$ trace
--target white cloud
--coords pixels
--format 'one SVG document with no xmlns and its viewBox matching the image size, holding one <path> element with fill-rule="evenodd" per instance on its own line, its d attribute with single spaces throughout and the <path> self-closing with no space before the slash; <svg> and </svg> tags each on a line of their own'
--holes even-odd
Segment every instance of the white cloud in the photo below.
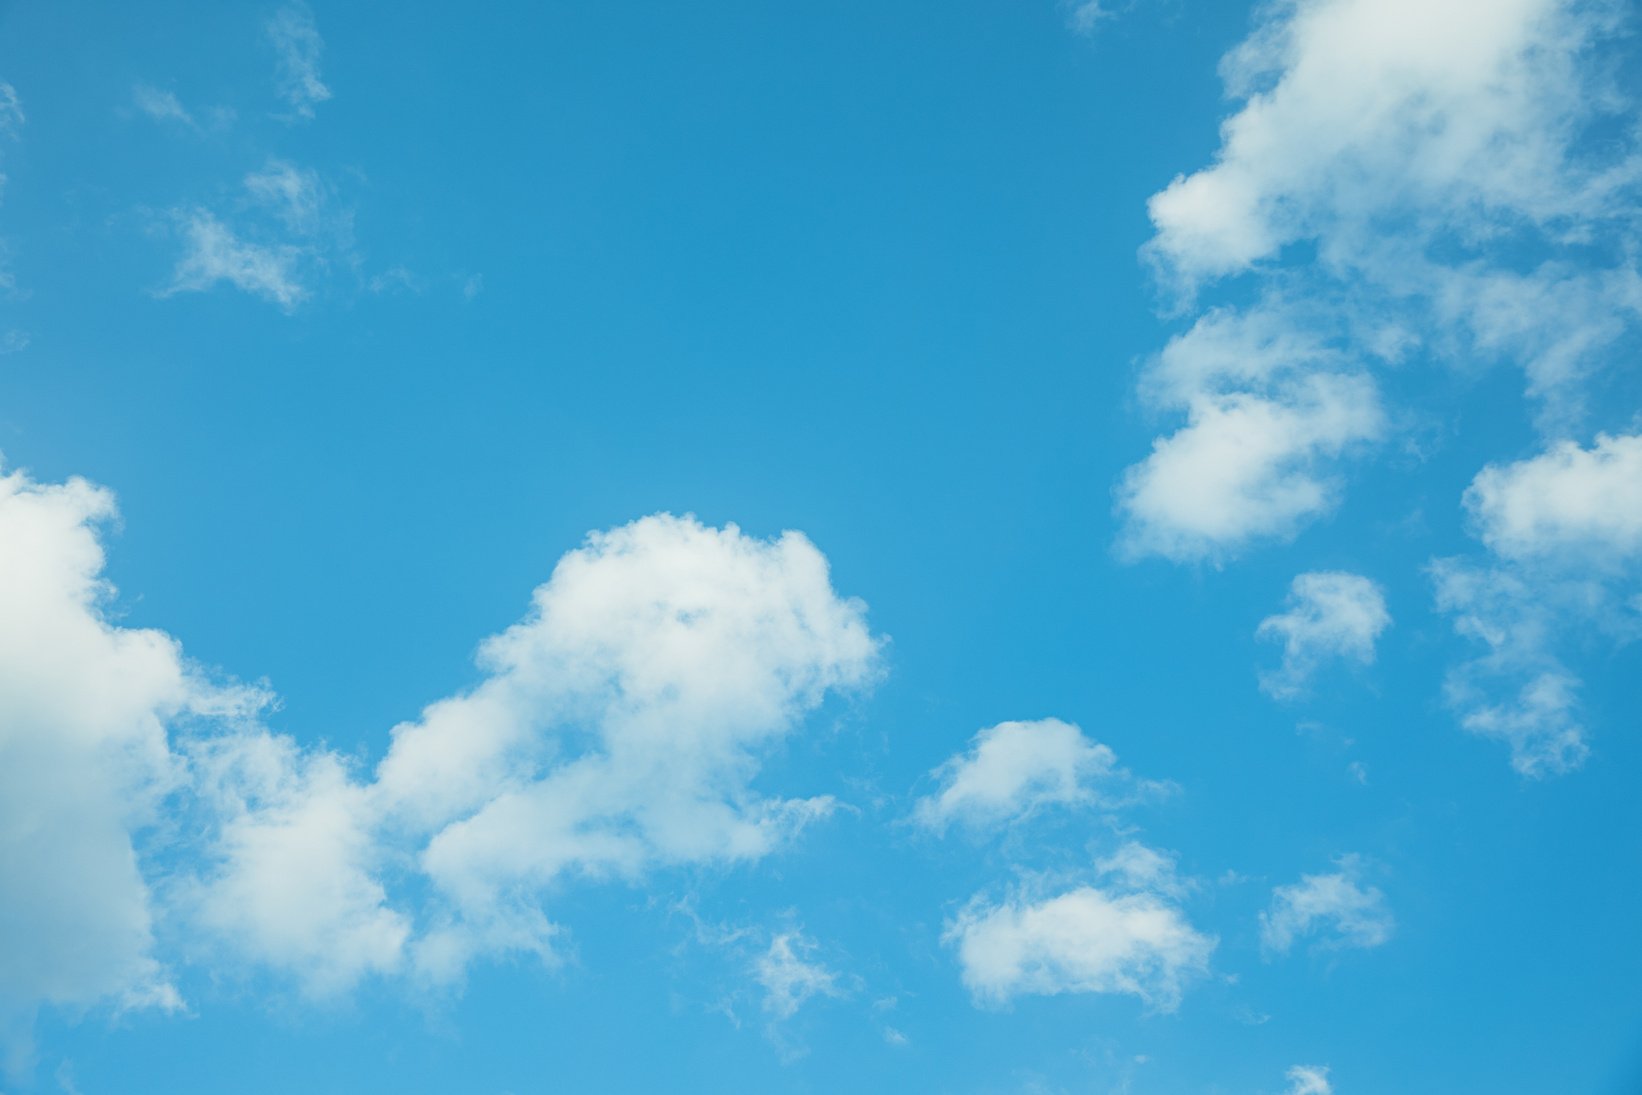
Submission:
<svg viewBox="0 0 1642 1095">
<path fill-rule="evenodd" d="M 1052 806 L 1081 806 L 1115 802 L 1129 780 L 1128 774 L 1117 767 L 1115 754 L 1106 746 L 1088 739 L 1077 726 L 1054 719 L 1002 723 L 976 733 L 970 752 L 952 757 L 930 773 L 941 785 L 938 791 L 917 801 L 912 816 L 917 823 L 939 833 L 955 822 L 977 828 L 1005 823 Z"/>
<path fill-rule="evenodd" d="M 137 108 L 153 120 L 161 122 L 175 122 L 190 128 L 196 128 L 196 121 L 173 92 L 144 83 L 138 83 L 133 87 L 132 98 Z"/>
<path fill-rule="evenodd" d="M 1165 894 L 1134 888 L 1119 878 L 1114 886 L 1081 885 L 1053 896 L 1040 897 L 1019 893 L 994 903 L 977 896 L 948 924 L 943 939 L 957 950 L 963 982 L 978 1004 L 998 1006 L 1022 995 L 1078 993 L 1130 994 L 1139 997 L 1150 1008 L 1170 1012 L 1177 1007 L 1186 984 L 1205 974 L 1216 940 L 1193 929 L 1178 906 Z"/>
<path fill-rule="evenodd" d="M 298 280 L 299 249 L 289 244 L 258 244 L 243 239 L 208 210 L 196 209 L 177 214 L 185 239 L 185 250 L 173 272 L 172 279 L 161 295 L 206 290 L 220 283 L 227 283 L 243 291 L 270 301 L 289 311 L 308 296 L 308 291 Z"/>
<path fill-rule="evenodd" d="M 224 823 L 215 844 L 220 868 L 202 883 L 202 907 L 223 942 L 322 991 L 373 971 L 409 967 L 434 980 L 454 979 L 478 956 L 512 950 L 551 960 L 555 928 L 540 903 L 549 886 L 568 876 L 635 878 L 660 865 L 757 860 L 832 808 L 830 798 L 772 798 L 751 789 L 761 759 L 831 692 L 861 688 L 876 679 L 879 643 L 866 628 L 863 606 L 833 594 L 824 557 L 797 532 L 766 542 L 690 520 L 658 515 L 597 536 L 562 559 L 525 620 L 483 644 L 479 661 L 488 675 L 474 690 L 431 704 L 417 721 L 400 725 L 372 781 L 351 780 L 338 760 L 253 738 L 220 748 L 254 754 L 227 766 L 274 790 Z M 246 898 L 277 884 L 278 867 L 329 841 L 324 870 L 304 896 L 302 918 L 269 920 Z M 387 900 L 389 864 L 411 869 L 432 887 L 428 902 L 406 913 Z"/>
<path fill-rule="evenodd" d="M 1485 466 L 1465 494 L 1464 504 L 1490 550 L 1513 559 L 1572 556 L 1583 562 L 1621 560 L 1642 554 L 1642 435 L 1600 436 L 1589 450 L 1567 440 L 1535 457 L 1511 464 Z"/>
<path fill-rule="evenodd" d="M 102 577 L 103 555 L 97 530 L 115 517 L 113 496 L 76 478 L 60 485 L 37 484 L 18 471 L 0 476 L 0 1033 L 15 1054 L 25 1047 L 33 1014 L 40 1005 L 180 1008 L 180 999 L 154 950 L 155 903 L 134 843 L 134 834 L 157 822 L 163 800 L 185 781 L 182 760 L 170 749 L 167 727 L 180 721 L 247 715 L 261 700 L 255 693 L 210 685 L 184 658 L 177 643 L 161 631 L 121 627 L 109 618 L 114 592 Z"/>
<path fill-rule="evenodd" d="M 797 930 L 775 935 L 766 951 L 754 962 L 754 976 L 764 991 L 763 1010 L 775 1020 L 789 1020 L 809 1001 L 816 997 L 837 997 L 842 995 L 836 974 L 820 963 L 809 958 L 817 948 L 817 944 Z"/>
<path fill-rule="evenodd" d="M 1290 1083 L 1287 1095 L 1333 1095 L 1333 1087 L 1328 1078 L 1329 1069 L 1325 1066 L 1307 1065 L 1295 1065 L 1288 1069 L 1286 1076 Z"/>
<path fill-rule="evenodd" d="M 199 208 L 172 210 L 185 236 L 185 250 L 163 295 L 206 290 L 223 282 L 276 304 L 288 312 L 312 295 L 310 286 L 322 278 L 336 265 L 355 266 L 352 211 L 335 208 L 318 173 L 275 158 L 243 178 L 244 199 L 233 217 L 235 228 L 211 211 Z"/>
<path fill-rule="evenodd" d="M 1578 767 L 1590 752 L 1579 716 L 1579 681 L 1553 653 L 1556 637 L 1569 620 L 1591 619 L 1594 604 L 1606 599 L 1600 587 L 1585 581 L 1525 574 L 1515 565 L 1476 565 L 1456 558 L 1436 561 L 1431 568 L 1438 610 L 1453 615 L 1456 632 L 1484 646 L 1485 654 L 1452 668 L 1445 683 L 1449 702 L 1459 711 L 1464 729 L 1500 740 L 1510 747 L 1512 767 L 1527 777 L 1563 774 Z"/>
<path fill-rule="evenodd" d="M 1349 659 L 1365 665 L 1373 663 L 1377 638 L 1392 623 L 1380 587 L 1365 577 L 1343 572 L 1308 572 L 1293 578 L 1285 612 L 1263 619 L 1256 632 L 1259 638 L 1282 641 L 1284 649 L 1281 670 L 1261 676 L 1261 686 L 1276 698 L 1290 698 L 1301 695 L 1314 672 L 1329 659 Z"/>
<path fill-rule="evenodd" d="M 14 87 L 8 82 L 0 81 L 0 133 L 11 135 L 26 122 L 26 116 L 19 97 Z"/>
<path fill-rule="evenodd" d="M 506 951 L 552 960 L 556 928 L 543 903 L 567 876 L 635 878 L 667 864 L 748 862 L 767 854 L 832 807 L 827 796 L 785 798 L 752 787 L 762 760 L 832 693 L 867 687 L 878 677 L 880 641 L 867 630 L 864 606 L 833 593 L 825 558 L 798 532 L 766 541 L 664 515 L 591 536 L 535 592 L 531 615 L 482 646 L 483 681 L 398 727 L 374 777 L 325 748 L 304 749 L 256 721 L 268 698 L 259 690 L 211 684 L 164 633 L 111 623 L 98 527 L 114 516 L 112 495 L 78 480 L 51 487 L 14 473 L 0 477 L 0 1036 L 20 1052 L 38 1006 L 182 1006 L 155 945 L 157 931 L 221 974 L 250 966 L 275 970 L 315 997 L 343 993 L 365 977 L 411 973 L 437 981 L 458 978 L 471 960 Z M 766 957 L 773 990 L 798 1003 L 825 986 L 802 972 L 804 941 L 790 934 Z M 148 855 L 166 856 L 164 888 L 150 892 Z"/>
<path fill-rule="evenodd" d="M 315 106 L 331 98 L 333 94 L 320 78 L 319 63 L 323 48 L 323 41 L 317 30 L 311 11 L 304 3 L 285 5 L 266 24 L 265 31 L 276 52 L 278 93 L 291 108 L 295 117 L 313 119 Z"/>
<path fill-rule="evenodd" d="M 321 214 L 324 201 L 323 187 L 316 172 L 296 167 L 288 162 L 275 159 L 268 162 L 261 171 L 249 173 L 244 180 L 244 187 L 254 200 L 268 208 L 291 231 L 300 234 L 311 234 L 321 227 Z"/>
<path fill-rule="evenodd" d="M 1396 924 L 1380 889 L 1360 884 L 1361 863 L 1357 856 L 1342 856 L 1337 862 L 1337 873 L 1302 876 L 1299 882 L 1274 889 L 1270 907 L 1260 915 L 1262 949 L 1271 954 L 1286 954 L 1298 938 L 1322 934 L 1321 946 L 1328 948 L 1372 948 L 1388 942 Z"/>
<path fill-rule="evenodd" d="M 1215 309 L 1200 317 L 1189 331 L 1171 340 L 1143 376 L 1142 395 L 1151 406 L 1186 413 L 1186 424 L 1170 436 L 1158 438 L 1148 459 L 1128 470 L 1118 490 L 1118 505 L 1129 520 L 1121 545 L 1128 555 L 1155 554 L 1180 561 L 1216 559 L 1234 555 L 1258 540 L 1289 539 L 1309 520 L 1334 508 L 1339 488 L 1331 467 L 1336 458 L 1380 438 L 1385 426 L 1376 385 L 1341 347 L 1341 332 L 1329 331 L 1326 319 L 1274 295 L 1244 310 Z"/>
<path fill-rule="evenodd" d="M 1591 41 L 1611 29 L 1618 6 L 1539 0 L 1452 0 L 1438 5 L 1411 0 L 1293 0 L 1270 6 L 1254 34 L 1224 59 L 1222 71 L 1228 90 L 1244 104 L 1223 126 L 1216 163 L 1172 183 L 1149 204 L 1157 232 L 1150 253 L 1172 273 L 1188 282 L 1244 271 L 1291 241 L 1313 237 L 1324 244 L 1324 260 L 1350 263 L 1373 250 L 1373 238 L 1389 219 L 1405 233 L 1437 233 L 1503 217 L 1554 230 L 1573 220 L 1603 216 L 1618 181 L 1612 165 L 1586 166 L 1569 151 L 1589 117 L 1622 109 L 1612 98 L 1594 94 L 1579 55 Z"/>
<path fill-rule="evenodd" d="M 1578 695 L 1583 683 L 1556 653 L 1572 633 L 1601 634 L 1626 642 L 1642 631 L 1642 604 L 1633 595 L 1642 544 L 1642 435 L 1599 435 L 1589 448 L 1564 440 L 1530 459 L 1484 467 L 1466 491 L 1463 502 L 1476 532 L 1491 551 L 1485 559 L 1442 559 L 1431 564 L 1437 609 L 1452 616 L 1456 632 L 1483 647 L 1481 654 L 1452 668 L 1446 682 L 1447 696 L 1466 730 L 1505 742 L 1517 772 L 1535 778 L 1565 773 L 1579 767 L 1590 753 Z"/>
<path fill-rule="evenodd" d="M 1238 108 L 1224 123 L 1215 162 L 1170 184 L 1149 202 L 1156 233 L 1144 251 L 1162 281 L 1188 307 L 1200 286 L 1235 275 L 1252 278 L 1256 302 L 1239 312 L 1210 311 L 1147 368 L 1141 392 L 1153 407 L 1186 415 L 1186 422 L 1124 476 L 1117 497 L 1128 523 L 1120 544 L 1130 555 L 1155 554 L 1178 560 L 1221 560 L 1261 540 L 1286 540 L 1339 502 L 1338 458 L 1388 432 L 1368 366 L 1422 355 L 1453 362 L 1506 360 L 1523 368 L 1544 430 L 1564 433 L 1582 419 L 1586 380 L 1614 362 L 1613 347 L 1642 317 L 1642 278 L 1635 267 L 1642 154 L 1628 119 L 1635 107 L 1591 56 L 1625 20 L 1622 4 L 1563 0 L 1288 0 L 1263 7 L 1254 33 L 1224 59 L 1221 72 Z M 1618 122 L 1620 136 L 1588 141 L 1592 128 Z M 1322 399 L 1306 385 L 1321 377 L 1338 398 Z"/>
</svg>

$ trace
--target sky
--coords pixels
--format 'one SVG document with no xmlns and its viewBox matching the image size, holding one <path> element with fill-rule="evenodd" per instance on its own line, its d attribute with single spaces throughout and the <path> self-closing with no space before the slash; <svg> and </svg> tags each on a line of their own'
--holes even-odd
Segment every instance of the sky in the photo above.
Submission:
<svg viewBox="0 0 1642 1095">
<path fill-rule="evenodd" d="M 1642 653 L 1642 13 L 1621 0 L 958 0 L 952 3 L 395 5 L 14 0 L 0 12 L 0 1087 L 3 1093 L 807 1091 L 1269 1095 L 1642 1091 Z"/>
</svg>

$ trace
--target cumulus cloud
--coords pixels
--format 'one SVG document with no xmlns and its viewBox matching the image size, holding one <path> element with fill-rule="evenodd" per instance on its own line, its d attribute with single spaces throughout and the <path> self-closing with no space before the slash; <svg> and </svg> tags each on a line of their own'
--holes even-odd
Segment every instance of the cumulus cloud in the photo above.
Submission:
<svg viewBox="0 0 1642 1095">
<path fill-rule="evenodd" d="M 220 868 L 201 883 L 204 906 L 223 943 L 318 988 L 375 970 L 410 968 L 434 981 L 459 977 L 469 962 L 486 954 L 523 951 L 551 961 L 556 928 L 541 902 L 552 885 L 568 877 L 635 879 L 660 865 L 757 860 L 832 808 L 826 796 L 790 799 L 758 794 L 751 785 L 762 757 L 831 692 L 862 688 L 876 677 L 879 644 L 866 627 L 863 607 L 832 592 L 824 557 L 797 532 L 765 542 L 689 519 L 659 516 L 591 537 L 586 546 L 566 556 L 534 596 L 531 615 L 480 648 L 485 678 L 475 689 L 431 704 L 418 720 L 395 727 L 391 746 L 370 780 L 350 778 L 340 761 L 251 738 L 221 748 L 256 755 L 229 765 L 269 792 L 223 826 L 215 845 Z M 280 865 L 327 841 L 326 870 L 304 897 L 301 924 L 275 923 L 237 896 L 274 884 Z M 432 892 L 423 906 L 403 913 L 385 897 L 394 864 L 410 864 Z"/>
<path fill-rule="evenodd" d="M 1635 267 L 1642 152 L 1627 118 L 1635 107 L 1591 57 L 1625 20 L 1621 4 L 1562 0 L 1469 0 L 1433 5 L 1411 0 L 1293 0 L 1265 6 L 1253 33 L 1221 65 L 1227 91 L 1240 105 L 1224 123 L 1213 163 L 1177 178 L 1148 203 L 1156 232 L 1144 252 L 1166 290 L 1189 312 L 1199 290 L 1224 278 L 1247 278 L 1257 287 L 1250 305 L 1210 310 L 1145 369 L 1140 390 L 1150 407 L 1186 418 L 1123 477 L 1117 491 L 1126 553 L 1192 561 L 1230 558 L 1258 541 L 1285 540 L 1339 504 L 1342 458 L 1385 436 L 1390 426 L 1369 371 L 1419 356 L 1447 362 L 1508 361 L 1523 369 L 1544 430 L 1564 433 L 1582 418 L 1585 381 L 1612 364 L 1614 347 L 1642 315 L 1642 279 Z M 1587 140 L 1594 127 L 1617 124 L 1617 139 Z"/>
<path fill-rule="evenodd" d="M 939 833 L 956 823 L 975 828 L 1000 825 L 1053 806 L 1074 807 L 1117 803 L 1133 791 L 1131 776 L 1117 765 L 1113 750 L 1086 737 L 1077 726 L 1055 719 L 1004 722 L 976 733 L 970 751 L 952 757 L 931 773 L 941 789 L 918 800 L 912 813 L 916 823 Z"/>
<path fill-rule="evenodd" d="M 1376 584 L 1365 577 L 1343 572 L 1311 572 L 1297 575 L 1291 584 L 1285 612 L 1263 619 L 1256 632 L 1259 638 L 1283 642 L 1283 657 L 1281 669 L 1261 676 L 1261 687 L 1273 696 L 1284 699 L 1300 696 L 1314 672 L 1329 659 L 1347 659 L 1366 665 L 1374 661 L 1376 639 L 1392 623 L 1382 592 Z"/>
<path fill-rule="evenodd" d="M 763 1010 L 775 1020 L 791 1019 L 808 1001 L 816 997 L 837 997 L 842 995 L 836 974 L 810 957 L 818 948 L 816 943 L 798 930 L 775 934 L 768 948 L 754 963 L 754 976 L 764 992 Z"/>
<path fill-rule="evenodd" d="M 1191 282 L 1243 271 L 1297 239 L 1319 239 L 1330 261 L 1350 263 L 1372 252 L 1374 234 L 1387 222 L 1415 218 L 1402 232 L 1434 233 L 1498 217 L 1551 228 L 1606 215 L 1615 186 L 1630 179 L 1635 166 L 1585 163 L 1571 151 L 1591 115 L 1622 109 L 1611 97 L 1590 97 L 1590 78 L 1578 62 L 1592 40 L 1612 30 L 1619 5 L 1535 0 L 1464 0 L 1436 5 L 1410 0 L 1296 0 L 1270 6 L 1256 32 L 1222 61 L 1227 90 L 1244 104 L 1223 126 L 1215 163 L 1175 180 L 1148 204 L 1157 232 L 1149 252 L 1174 275 Z"/>
<path fill-rule="evenodd" d="M 1583 562 L 1618 561 L 1642 556 L 1642 435 L 1599 436 L 1589 449 L 1567 440 L 1537 456 L 1517 463 L 1485 466 L 1465 493 L 1464 503 L 1485 544 L 1496 553 L 1511 559 L 1536 558 L 1554 554 L 1577 554 Z"/>
<path fill-rule="evenodd" d="M 482 644 L 482 682 L 399 726 L 375 771 L 321 747 L 305 748 L 260 723 L 269 698 L 260 690 L 211 682 L 164 632 L 122 627 L 111 620 L 99 528 L 114 516 L 112 495 L 79 480 L 43 486 L 16 472 L 0 479 L 0 1034 L 21 1048 L 38 1006 L 182 1006 L 155 937 L 186 944 L 180 955 L 223 972 L 266 967 L 313 996 L 337 996 L 367 977 L 412 974 L 435 982 L 459 978 L 471 960 L 509 951 L 552 961 L 558 928 L 547 911 L 555 885 L 574 877 L 635 879 L 668 864 L 750 862 L 771 852 L 833 807 L 824 793 L 790 798 L 753 788 L 762 762 L 831 694 L 867 687 L 878 677 L 880 642 L 866 626 L 864 606 L 832 591 L 825 557 L 798 532 L 766 540 L 661 515 L 596 535 L 561 559 L 522 621 Z M 828 987 L 800 934 L 779 937 L 761 967 L 775 999 L 796 1005 Z M 150 884 L 151 856 L 164 854 L 164 887 Z"/>
<path fill-rule="evenodd" d="M 1290 1084 L 1287 1095 L 1333 1095 L 1333 1087 L 1328 1078 L 1329 1069 L 1325 1066 L 1307 1065 L 1296 1065 L 1287 1070 L 1286 1077 Z"/>
<path fill-rule="evenodd" d="M 1300 937 L 1321 936 L 1320 945 L 1326 948 L 1373 948 L 1390 940 L 1395 922 L 1380 889 L 1360 884 L 1361 862 L 1357 856 L 1343 856 L 1337 862 L 1338 872 L 1303 876 L 1298 883 L 1275 888 L 1269 908 L 1260 915 L 1262 949 L 1269 954 L 1286 954 Z"/>
<path fill-rule="evenodd" d="M 978 895 L 945 926 L 944 941 L 956 949 L 964 984 L 978 1004 L 1000 1006 L 1022 995 L 1097 993 L 1134 995 L 1156 1011 L 1174 1011 L 1187 984 L 1205 974 L 1217 940 L 1194 929 L 1172 896 L 1172 885 L 1159 891 L 1146 888 L 1147 880 L 1123 869 L 1140 861 L 1132 855 L 1124 862 L 1106 865 L 1113 876 L 1105 885 L 1084 884 L 1050 896 L 1021 891 L 994 902 Z"/>
<path fill-rule="evenodd" d="M 154 953 L 155 902 L 134 839 L 158 820 L 166 798 L 186 782 L 185 764 L 169 743 L 168 727 L 181 723 L 248 717 L 261 702 L 257 692 L 214 685 L 185 659 L 176 641 L 161 631 L 122 627 L 111 618 L 114 591 L 102 576 L 104 559 L 98 531 L 116 515 L 111 494 L 78 479 L 43 485 L 16 471 L 0 476 L 0 1031 L 16 1054 L 23 1051 L 37 1006 L 179 1008 L 182 1002 L 165 967 Z"/>
<path fill-rule="evenodd" d="M 265 26 L 265 32 L 276 53 L 276 87 L 280 96 L 290 106 L 293 116 L 304 119 L 313 119 L 315 106 L 332 98 L 332 93 L 320 77 L 319 64 L 324 44 L 315 24 L 311 10 L 303 3 L 286 5 L 278 10 Z"/>
</svg>

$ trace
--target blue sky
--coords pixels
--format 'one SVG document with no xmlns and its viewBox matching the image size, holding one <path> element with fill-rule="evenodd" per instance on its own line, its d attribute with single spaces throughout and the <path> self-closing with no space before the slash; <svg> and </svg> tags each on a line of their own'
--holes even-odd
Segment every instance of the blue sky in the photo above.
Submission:
<svg viewBox="0 0 1642 1095">
<path fill-rule="evenodd" d="M 1141 1095 L 1636 1091 L 1642 1084 L 1642 815 L 1637 636 L 1642 629 L 1642 138 L 1636 13 L 1610 0 L 1141 0 L 1031 3 L 429 6 L 15 3 L 0 9 L 0 1045 L 3 1092 L 1066 1091 Z"/>
</svg>

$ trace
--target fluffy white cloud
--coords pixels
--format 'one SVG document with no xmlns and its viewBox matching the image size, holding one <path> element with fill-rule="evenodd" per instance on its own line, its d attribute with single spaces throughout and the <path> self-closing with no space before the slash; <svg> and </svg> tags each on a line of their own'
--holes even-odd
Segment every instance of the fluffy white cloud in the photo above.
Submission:
<svg viewBox="0 0 1642 1095">
<path fill-rule="evenodd" d="M 1338 503 L 1338 458 L 1387 434 L 1387 420 L 1367 368 L 1414 354 L 1451 361 L 1504 360 L 1522 367 L 1546 431 L 1566 431 L 1581 419 L 1584 380 L 1613 362 L 1612 346 L 1642 317 L 1642 278 L 1635 267 L 1642 154 L 1628 125 L 1619 140 L 1586 140 L 1593 127 L 1627 117 L 1634 107 L 1589 56 L 1625 19 L 1620 3 L 1564 0 L 1289 0 L 1263 7 L 1254 33 L 1222 61 L 1227 90 L 1241 105 L 1224 123 L 1215 162 L 1168 185 L 1148 205 L 1157 232 L 1145 252 L 1163 282 L 1188 304 L 1199 287 L 1221 278 L 1251 275 L 1259 292 L 1244 310 L 1211 310 L 1148 367 L 1141 387 L 1148 404 L 1187 419 L 1121 480 L 1117 501 L 1128 522 L 1120 544 L 1129 555 L 1156 554 L 1178 560 L 1223 559 L 1261 540 L 1285 540 Z"/>
<path fill-rule="evenodd" d="M 121 627 L 108 618 L 114 590 L 105 582 L 98 528 L 115 516 L 113 496 L 79 479 L 47 486 L 16 472 L 0 476 L 0 1030 L 15 1051 L 25 1044 L 35 1009 L 41 1005 L 177 1008 L 182 1002 L 153 950 L 155 905 L 133 838 L 156 820 L 166 797 L 185 782 L 184 766 L 170 746 L 166 727 L 179 721 L 247 715 L 261 702 L 256 693 L 213 686 L 186 662 L 177 643 L 161 631 Z"/>
<path fill-rule="evenodd" d="M 316 105 L 332 98 L 332 93 L 320 78 L 319 63 L 323 48 L 323 41 L 317 30 L 311 11 L 305 4 L 297 3 L 285 6 L 276 12 L 265 27 L 265 32 L 275 51 L 277 68 L 277 90 L 297 118 L 312 119 Z"/>
<path fill-rule="evenodd" d="M 1355 856 L 1345 856 L 1338 860 L 1339 871 L 1328 874 L 1302 876 L 1299 882 L 1274 889 L 1270 906 L 1260 917 L 1262 948 L 1269 953 L 1281 954 L 1289 952 L 1297 938 L 1323 934 L 1322 947 L 1373 948 L 1389 941 L 1396 924 L 1380 889 L 1359 884 L 1360 860 Z"/>
<path fill-rule="evenodd" d="M 913 818 L 919 824 L 939 833 L 955 822 L 977 828 L 999 824 L 1030 815 L 1046 807 L 1090 805 L 1116 802 L 1127 789 L 1129 775 L 1117 766 L 1115 754 L 1106 746 L 1087 738 L 1077 726 L 1056 719 L 1005 722 L 978 732 L 968 753 L 953 756 L 932 772 L 941 789 L 915 803 Z"/>
<path fill-rule="evenodd" d="M 524 620 L 482 646 L 483 681 L 399 727 L 374 775 L 324 748 L 305 749 L 259 725 L 264 693 L 208 682 L 166 634 L 110 623 L 99 526 L 114 515 L 112 495 L 79 480 L 42 486 L 15 472 L 0 478 L 0 1035 L 20 1051 L 38 1006 L 181 1006 L 154 942 L 160 917 L 184 953 L 227 972 L 247 964 L 276 971 L 316 997 L 344 992 L 366 976 L 412 973 L 435 980 L 456 978 L 474 958 L 511 950 L 552 960 L 555 932 L 543 903 L 566 875 L 633 878 L 665 864 L 752 861 L 831 809 L 829 797 L 782 798 L 752 788 L 761 761 L 830 694 L 868 686 L 878 676 L 880 641 L 867 630 L 864 606 L 833 593 L 824 556 L 797 532 L 766 540 L 663 515 L 594 536 L 560 561 Z M 787 935 L 764 957 L 768 985 L 794 1006 L 828 986 L 805 966 L 803 938 Z M 145 876 L 150 853 L 165 853 L 167 884 L 157 897 Z"/>
<path fill-rule="evenodd" d="M 1158 231 L 1150 253 L 1174 275 L 1190 282 L 1245 270 L 1296 239 L 1321 241 L 1326 262 L 1357 263 L 1389 221 L 1404 233 L 1433 234 L 1501 217 L 1554 228 L 1605 214 L 1619 178 L 1611 166 L 1586 166 L 1569 153 L 1583 125 L 1595 113 L 1623 109 L 1610 98 L 1593 98 L 1579 55 L 1592 39 L 1610 30 L 1619 5 L 1558 0 L 1293 0 L 1270 6 L 1254 34 L 1223 60 L 1227 90 L 1244 104 L 1224 125 L 1215 164 L 1178 179 L 1151 200 L 1149 210 Z"/>
<path fill-rule="evenodd" d="M 1305 1065 L 1295 1065 L 1288 1069 L 1286 1076 L 1290 1084 L 1287 1095 L 1333 1095 L 1333 1087 L 1328 1078 L 1329 1069 L 1325 1066 Z"/>
<path fill-rule="evenodd" d="M 754 976 L 764 991 L 763 1010 L 775 1020 L 789 1019 L 810 1000 L 818 996 L 836 997 L 841 995 L 837 975 L 819 962 L 809 958 L 817 948 L 816 943 L 797 930 L 775 935 L 766 951 L 757 958 L 754 964 Z"/>
<path fill-rule="evenodd" d="M 1573 555 L 1581 562 L 1627 559 L 1642 554 L 1642 435 L 1600 436 L 1588 450 L 1571 441 L 1559 443 L 1538 456 L 1511 464 L 1487 466 L 1478 474 L 1465 495 L 1464 503 L 1490 550 L 1509 558 L 1542 558 L 1549 555 Z"/>
<path fill-rule="evenodd" d="M 947 926 L 943 940 L 957 949 L 963 982 L 978 1003 L 997 1006 L 1027 994 L 1100 993 L 1131 994 L 1159 1011 L 1174 1011 L 1188 982 L 1206 973 L 1216 940 L 1195 930 L 1169 894 L 1138 889 L 1120 872 L 1113 886 L 1081 885 L 1056 895 L 1040 897 L 1019 893 L 994 903 L 977 896 Z"/>
<path fill-rule="evenodd" d="M 1323 374 L 1300 378 L 1273 395 L 1240 392 L 1196 397 L 1189 403 L 1186 426 L 1155 442 L 1151 456 L 1127 472 L 1119 488 L 1119 505 L 1130 521 L 1122 546 L 1129 555 L 1154 554 L 1181 561 L 1212 559 L 1235 553 L 1254 540 L 1291 538 L 1307 520 L 1327 511 L 1335 504 L 1339 486 L 1321 465 L 1353 444 L 1378 438 L 1383 422 L 1374 385 L 1366 377 Z"/>
<path fill-rule="evenodd" d="M 1349 659 L 1365 665 L 1373 662 L 1377 637 L 1392 623 L 1382 592 L 1376 584 L 1365 577 L 1343 572 L 1311 572 L 1298 575 L 1291 583 L 1286 612 L 1263 619 L 1256 632 L 1259 638 L 1283 642 L 1282 669 L 1261 676 L 1261 686 L 1276 698 L 1293 698 L 1301 693 L 1314 672 L 1328 659 Z"/>
<path fill-rule="evenodd" d="M 857 689 L 876 679 L 879 644 L 866 627 L 863 606 L 833 593 L 824 557 L 797 532 L 769 541 L 661 515 L 592 538 L 565 557 L 535 594 L 532 615 L 484 644 L 479 659 L 488 676 L 474 690 L 431 704 L 419 720 L 399 726 L 373 780 L 352 780 L 336 757 L 307 755 L 253 736 L 217 747 L 229 753 L 229 794 L 250 785 L 243 812 L 229 813 L 215 844 L 219 867 L 200 887 L 204 919 L 225 943 L 322 991 L 369 972 L 410 966 L 431 979 L 453 979 L 478 955 L 517 950 L 550 959 L 556 930 L 542 906 L 544 891 L 567 875 L 634 878 L 659 865 L 757 859 L 832 808 L 829 798 L 774 799 L 751 789 L 761 759 L 832 691 Z M 297 918 L 271 916 L 245 899 L 277 884 L 281 868 L 324 845 Z M 410 868 L 432 890 L 427 902 L 407 912 L 391 901 L 389 867 Z"/>
</svg>

